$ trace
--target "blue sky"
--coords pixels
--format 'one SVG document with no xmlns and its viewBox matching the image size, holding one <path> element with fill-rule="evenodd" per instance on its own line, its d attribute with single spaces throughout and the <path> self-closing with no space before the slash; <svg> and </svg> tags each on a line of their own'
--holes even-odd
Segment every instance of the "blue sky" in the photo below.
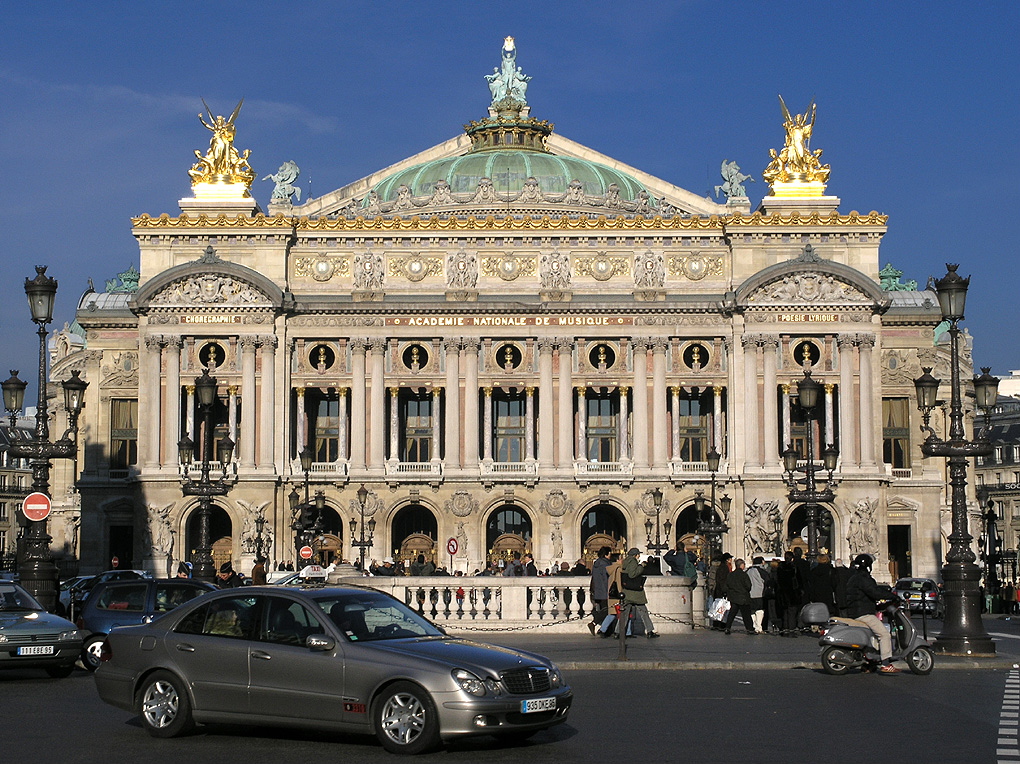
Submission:
<svg viewBox="0 0 1020 764">
<path fill-rule="evenodd" d="M 519 65 L 534 78 L 528 92 L 533 115 L 554 122 L 558 133 L 701 195 L 718 182 L 719 162 L 733 158 L 758 181 L 747 186 L 754 205 L 767 190 L 760 173 L 783 138 L 777 92 L 797 111 L 816 99 L 818 115 L 812 144 L 833 167 L 828 192 L 841 197 L 841 212 L 878 210 L 891 216 L 880 257 L 920 282 L 944 275 L 946 262 L 959 262 L 961 275 L 973 275 L 965 325 L 975 337 L 975 362 L 1001 374 L 1020 367 L 1020 333 L 1017 329 L 1018 240 L 1012 228 L 1020 175 L 1020 5 L 1015 2 L 841 3 L 804 2 L 534 3 L 180 2 L 22 3 L 6 6 L 0 35 L 0 162 L 6 186 L 0 206 L 0 369 L 17 368 L 32 382 L 37 348 L 21 284 L 42 263 L 60 281 L 55 326 L 68 322 L 90 276 L 101 290 L 105 281 L 138 261 L 128 218 L 141 213 L 178 215 L 177 200 L 191 194 L 187 172 L 195 149 L 206 150 L 209 136 L 197 119 L 204 97 L 216 113 L 228 114 L 243 95 L 237 142 L 261 178 L 292 158 L 301 167 L 303 196 L 319 196 L 460 133 L 465 122 L 484 116 L 489 94 L 483 76 L 497 64 L 503 36 L 516 37 Z M 254 193 L 265 207 L 273 184 L 255 181 Z"/>
</svg>

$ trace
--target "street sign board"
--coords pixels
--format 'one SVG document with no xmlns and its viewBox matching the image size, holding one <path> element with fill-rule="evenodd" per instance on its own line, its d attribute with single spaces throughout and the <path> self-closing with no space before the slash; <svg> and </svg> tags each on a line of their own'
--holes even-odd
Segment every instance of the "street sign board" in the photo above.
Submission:
<svg viewBox="0 0 1020 764">
<path fill-rule="evenodd" d="M 306 545 L 299 550 L 299 554 L 302 559 L 310 559 L 313 555 L 313 550 L 310 546 Z"/>
<path fill-rule="evenodd" d="M 452 537 L 447 541 L 447 551 L 451 556 L 456 554 L 459 548 L 458 542 L 456 538 Z"/>
<path fill-rule="evenodd" d="M 51 509 L 51 500 L 46 494 L 39 492 L 33 492 L 26 497 L 23 503 L 22 510 L 26 518 L 31 521 L 41 521 L 46 519 L 50 513 Z"/>
</svg>

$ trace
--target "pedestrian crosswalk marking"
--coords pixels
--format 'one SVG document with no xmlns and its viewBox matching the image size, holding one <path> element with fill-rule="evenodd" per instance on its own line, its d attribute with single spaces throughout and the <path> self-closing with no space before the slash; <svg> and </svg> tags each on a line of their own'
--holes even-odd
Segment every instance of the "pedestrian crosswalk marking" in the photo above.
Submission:
<svg viewBox="0 0 1020 764">
<path fill-rule="evenodd" d="M 1020 758 L 1020 747 L 1017 740 L 1018 726 L 1020 719 L 1020 693 L 1017 688 L 1020 683 L 1020 670 L 1015 669 L 1010 671 L 1006 679 L 1000 713 L 996 753 L 999 764 L 1015 764 Z"/>
</svg>

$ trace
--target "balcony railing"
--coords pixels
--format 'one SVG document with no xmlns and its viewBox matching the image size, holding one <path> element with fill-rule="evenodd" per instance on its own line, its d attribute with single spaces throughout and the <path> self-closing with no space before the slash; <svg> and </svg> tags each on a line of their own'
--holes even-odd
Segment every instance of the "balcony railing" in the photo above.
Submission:
<svg viewBox="0 0 1020 764">
<path fill-rule="evenodd" d="M 910 479 L 912 476 L 912 468 L 892 468 L 892 477 L 899 479 Z"/>
<path fill-rule="evenodd" d="M 484 477 L 533 477 L 537 476 L 537 463 L 533 461 L 529 462 L 483 462 L 479 465 L 480 475 Z"/>
<path fill-rule="evenodd" d="M 390 477 L 398 477 L 404 479 L 418 479 L 427 480 L 441 477 L 443 473 L 441 462 L 437 460 L 426 462 L 401 462 L 392 460 L 385 463 L 385 476 Z"/>
<path fill-rule="evenodd" d="M 574 465 L 575 477 L 612 479 L 624 476 L 633 476 L 633 463 L 629 461 L 598 462 L 586 461 L 576 461 Z"/>
</svg>

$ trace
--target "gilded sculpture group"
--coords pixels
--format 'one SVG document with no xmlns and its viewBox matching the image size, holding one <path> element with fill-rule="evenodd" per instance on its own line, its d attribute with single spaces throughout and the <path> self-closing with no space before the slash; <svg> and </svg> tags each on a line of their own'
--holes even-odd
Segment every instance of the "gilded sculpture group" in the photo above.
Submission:
<svg viewBox="0 0 1020 764">
<path fill-rule="evenodd" d="M 822 153 L 822 149 L 810 150 L 810 141 L 815 120 L 816 106 L 813 102 L 808 111 L 803 114 L 791 115 L 780 94 L 780 101 L 784 118 L 784 128 L 786 132 L 786 141 L 782 150 L 778 153 L 773 149 L 769 149 L 772 160 L 763 173 L 764 180 L 769 183 L 811 182 L 827 183 L 830 172 L 830 165 L 821 165 L 819 160 Z"/>
</svg>

